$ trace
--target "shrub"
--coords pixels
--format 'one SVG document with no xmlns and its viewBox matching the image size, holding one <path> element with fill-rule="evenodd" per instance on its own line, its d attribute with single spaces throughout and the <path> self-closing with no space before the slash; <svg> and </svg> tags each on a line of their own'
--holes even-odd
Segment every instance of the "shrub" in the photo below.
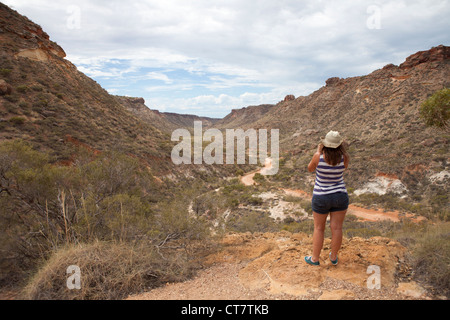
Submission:
<svg viewBox="0 0 450 320">
<path fill-rule="evenodd" d="M 17 91 L 21 93 L 26 93 L 28 91 L 28 87 L 26 85 L 22 85 L 17 87 Z"/>
<path fill-rule="evenodd" d="M 15 125 L 23 125 L 25 122 L 25 118 L 21 117 L 13 117 L 9 119 L 10 122 Z"/>
<path fill-rule="evenodd" d="M 1 68 L 0 71 L 0 75 L 5 76 L 3 77 L 7 77 L 11 74 L 12 70 L 10 69 L 5 68 Z"/>
<path fill-rule="evenodd" d="M 450 294 L 450 223 L 446 223 L 440 225 L 429 227 L 427 231 L 420 237 L 416 241 L 412 255 L 413 260 L 412 265 L 416 279 L 417 279 L 430 285 L 441 294 L 445 295 L 449 298 Z"/>
<path fill-rule="evenodd" d="M 420 116 L 425 122 L 427 126 L 434 126 L 442 129 L 444 128 L 448 128 L 449 124 L 448 122 L 450 118 L 450 88 L 446 88 L 439 91 L 434 94 L 423 103 L 420 108 Z"/>
<path fill-rule="evenodd" d="M 377 236 L 381 236 L 382 234 L 379 230 L 367 228 L 357 228 L 355 229 L 346 229 L 344 230 L 344 234 L 345 236 L 350 238 L 355 237 L 360 237 L 368 239 L 369 238 Z"/>
<path fill-rule="evenodd" d="M 310 219 L 299 222 L 290 222 L 286 223 L 283 227 L 283 229 L 292 233 L 301 233 L 312 234 L 314 230 L 314 221 Z M 329 229 L 328 227 L 325 231 L 325 235 L 329 238 Z"/>
<path fill-rule="evenodd" d="M 49 255 L 56 248 L 73 243 L 92 243 L 96 241 L 125 241 L 130 242 L 144 239 L 156 245 L 174 240 L 186 243 L 192 240 L 206 237 L 209 230 L 201 220 L 190 217 L 187 211 L 187 203 L 186 199 L 161 203 L 157 209 L 148 195 L 156 196 L 160 195 L 153 184 L 153 179 L 147 168 L 136 159 L 116 152 L 104 152 L 98 155 L 86 151 L 85 155 L 80 154 L 71 167 L 56 166 L 47 154 L 33 150 L 30 145 L 22 141 L 11 141 L 0 143 L 0 251 L 8 253 L 0 256 L 0 266 L 2 270 L 0 281 L 9 279 L 11 274 L 19 274 L 21 270 L 33 268 L 35 263 Z"/>
<path fill-rule="evenodd" d="M 35 275 L 22 292 L 23 299 L 44 300 L 107 300 L 122 299 L 132 294 L 141 292 L 150 288 L 154 288 L 168 282 L 181 281 L 191 276 L 195 268 L 185 257 L 178 255 L 173 255 L 169 258 L 164 259 L 150 246 L 144 244 L 136 245 L 125 243 L 97 242 L 85 245 L 68 246 L 57 251 L 53 255 Z M 70 275 L 66 273 L 68 267 L 73 265 L 80 267 L 81 288 L 72 290 L 67 289 L 67 279 Z"/>
<path fill-rule="evenodd" d="M 10 102 L 15 103 L 19 101 L 19 97 L 17 95 L 13 94 L 9 95 L 4 96 L 4 99 Z"/>
<path fill-rule="evenodd" d="M 253 179 L 257 182 L 261 182 L 260 183 L 265 181 L 266 180 L 264 176 L 262 174 L 258 173 L 255 174 Z"/>
<path fill-rule="evenodd" d="M 43 90 L 43 88 L 41 86 L 37 85 L 33 85 L 31 88 L 32 90 L 38 92 L 42 92 Z"/>
<path fill-rule="evenodd" d="M 259 212 L 249 211 L 251 212 L 246 212 L 241 216 L 234 216 L 229 219 L 226 223 L 226 227 L 228 231 L 237 232 L 272 232 L 280 230 L 280 225 L 275 222 L 267 213 L 263 212 Z"/>
</svg>

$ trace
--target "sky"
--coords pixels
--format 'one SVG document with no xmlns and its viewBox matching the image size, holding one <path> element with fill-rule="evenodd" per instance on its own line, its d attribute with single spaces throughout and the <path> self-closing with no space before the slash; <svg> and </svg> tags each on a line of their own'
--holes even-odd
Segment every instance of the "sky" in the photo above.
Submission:
<svg viewBox="0 0 450 320">
<path fill-rule="evenodd" d="M 65 50 L 67 57 L 79 70 L 95 80 L 111 94 L 144 98 L 149 108 L 161 111 L 221 118 L 233 110 L 253 105 L 278 103 L 287 95 L 306 96 L 323 86 L 328 78 L 335 77 L 343 78 L 366 75 L 390 63 L 399 65 L 411 54 L 442 44 L 450 46 L 450 0 L 202 0 L 58 0 L 1 0 L 6 4 L 38 24 Z"/>
</svg>

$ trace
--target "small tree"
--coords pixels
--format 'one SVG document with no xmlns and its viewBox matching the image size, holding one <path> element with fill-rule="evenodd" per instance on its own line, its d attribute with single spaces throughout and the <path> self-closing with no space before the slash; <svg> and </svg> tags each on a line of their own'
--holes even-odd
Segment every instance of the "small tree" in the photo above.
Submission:
<svg viewBox="0 0 450 320">
<path fill-rule="evenodd" d="M 423 103 L 420 108 L 420 116 L 425 122 L 426 126 L 433 126 L 437 127 L 441 129 L 449 129 L 450 109 L 450 88 L 446 88 L 438 91 L 434 94 Z"/>
</svg>

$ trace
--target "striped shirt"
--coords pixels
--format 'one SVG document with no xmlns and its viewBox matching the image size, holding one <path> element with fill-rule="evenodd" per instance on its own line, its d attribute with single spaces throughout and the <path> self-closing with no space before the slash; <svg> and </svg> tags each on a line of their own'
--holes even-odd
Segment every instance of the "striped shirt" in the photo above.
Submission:
<svg viewBox="0 0 450 320">
<path fill-rule="evenodd" d="M 342 157 L 341 163 L 335 166 L 332 166 L 325 162 L 323 155 L 321 155 L 319 163 L 316 170 L 316 177 L 313 195 L 323 195 L 336 193 L 341 192 L 347 193 L 346 187 L 344 181 L 343 174 L 345 170 L 344 157 Z"/>
</svg>

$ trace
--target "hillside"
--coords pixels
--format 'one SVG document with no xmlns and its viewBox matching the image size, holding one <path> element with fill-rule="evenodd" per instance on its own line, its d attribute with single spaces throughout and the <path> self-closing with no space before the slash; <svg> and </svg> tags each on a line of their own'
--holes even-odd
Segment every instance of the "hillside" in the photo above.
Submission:
<svg viewBox="0 0 450 320">
<path fill-rule="evenodd" d="M 66 60 L 64 50 L 51 40 L 42 28 L 3 4 L 0 4 L 0 80 L 5 88 L 0 99 L 0 140 L 23 138 L 42 150 L 50 151 L 60 160 L 70 160 L 71 144 L 84 145 L 99 151 L 113 149 L 140 157 L 159 174 L 172 171 L 171 164 L 168 160 L 170 136 L 161 130 L 171 124 L 160 118 L 155 121 L 146 121 L 130 111 L 129 104 L 120 98 L 109 94 L 97 83 L 79 71 L 70 61 Z"/>
<path fill-rule="evenodd" d="M 321 137 L 331 130 L 340 131 L 348 142 L 352 163 L 347 173 L 346 184 L 358 195 L 366 196 L 370 194 L 385 197 L 381 201 L 387 204 L 402 196 L 409 202 L 421 207 L 420 211 L 448 216 L 449 212 L 448 191 L 450 174 L 449 159 L 449 149 L 450 137 L 448 132 L 426 127 L 419 115 L 419 107 L 430 95 L 443 88 L 450 87 L 450 47 L 441 45 L 426 51 L 416 53 L 407 58 L 401 65 L 397 66 L 391 64 L 368 75 L 343 79 L 335 77 L 327 80 L 325 86 L 309 95 L 282 102 L 261 112 L 258 108 L 250 108 L 233 112 L 220 123 L 222 127 L 232 127 L 237 124 L 244 128 L 279 128 L 281 137 L 280 147 L 283 158 L 281 173 L 271 178 L 286 187 L 301 188 L 309 193 L 313 178 L 304 171 Z M 371 199 L 372 204 L 380 199 Z M 391 193 L 393 200 L 387 198 Z"/>
<path fill-rule="evenodd" d="M 115 96 L 126 109 L 143 121 L 153 125 L 160 130 L 170 135 L 175 130 L 181 128 L 194 128 L 194 121 L 201 121 L 205 128 L 213 126 L 220 120 L 206 117 L 202 117 L 194 115 L 178 114 L 174 113 L 162 112 L 148 108 L 145 103 L 145 99 L 141 98 L 126 97 L 120 96 Z"/>
<path fill-rule="evenodd" d="M 235 109 L 227 116 L 216 123 L 216 127 L 221 129 L 234 128 L 242 128 L 246 127 L 264 117 L 269 111 L 275 107 L 275 105 L 266 104 L 262 105 L 256 106 L 251 106 L 241 109 Z"/>
<path fill-rule="evenodd" d="M 64 50 L 39 26 L 0 2 L 0 252 L 0 287 L 21 285 L 36 268 L 60 248 L 71 243 L 91 243 L 97 241 L 114 241 L 131 242 L 137 239 L 159 243 L 170 234 L 179 234 L 177 238 L 190 239 L 192 227 L 187 210 L 188 200 L 208 186 L 203 180 L 217 183 L 217 170 L 201 167 L 176 167 L 169 158 L 173 144 L 170 140 L 170 127 L 179 126 L 182 116 L 170 123 L 164 116 L 153 119 L 146 119 L 132 109 L 135 100 L 111 95 L 93 80 L 77 70 L 76 66 L 66 59 Z M 140 108 L 150 110 L 141 103 Z M 199 232 L 192 237 L 199 237 Z"/>
</svg>

